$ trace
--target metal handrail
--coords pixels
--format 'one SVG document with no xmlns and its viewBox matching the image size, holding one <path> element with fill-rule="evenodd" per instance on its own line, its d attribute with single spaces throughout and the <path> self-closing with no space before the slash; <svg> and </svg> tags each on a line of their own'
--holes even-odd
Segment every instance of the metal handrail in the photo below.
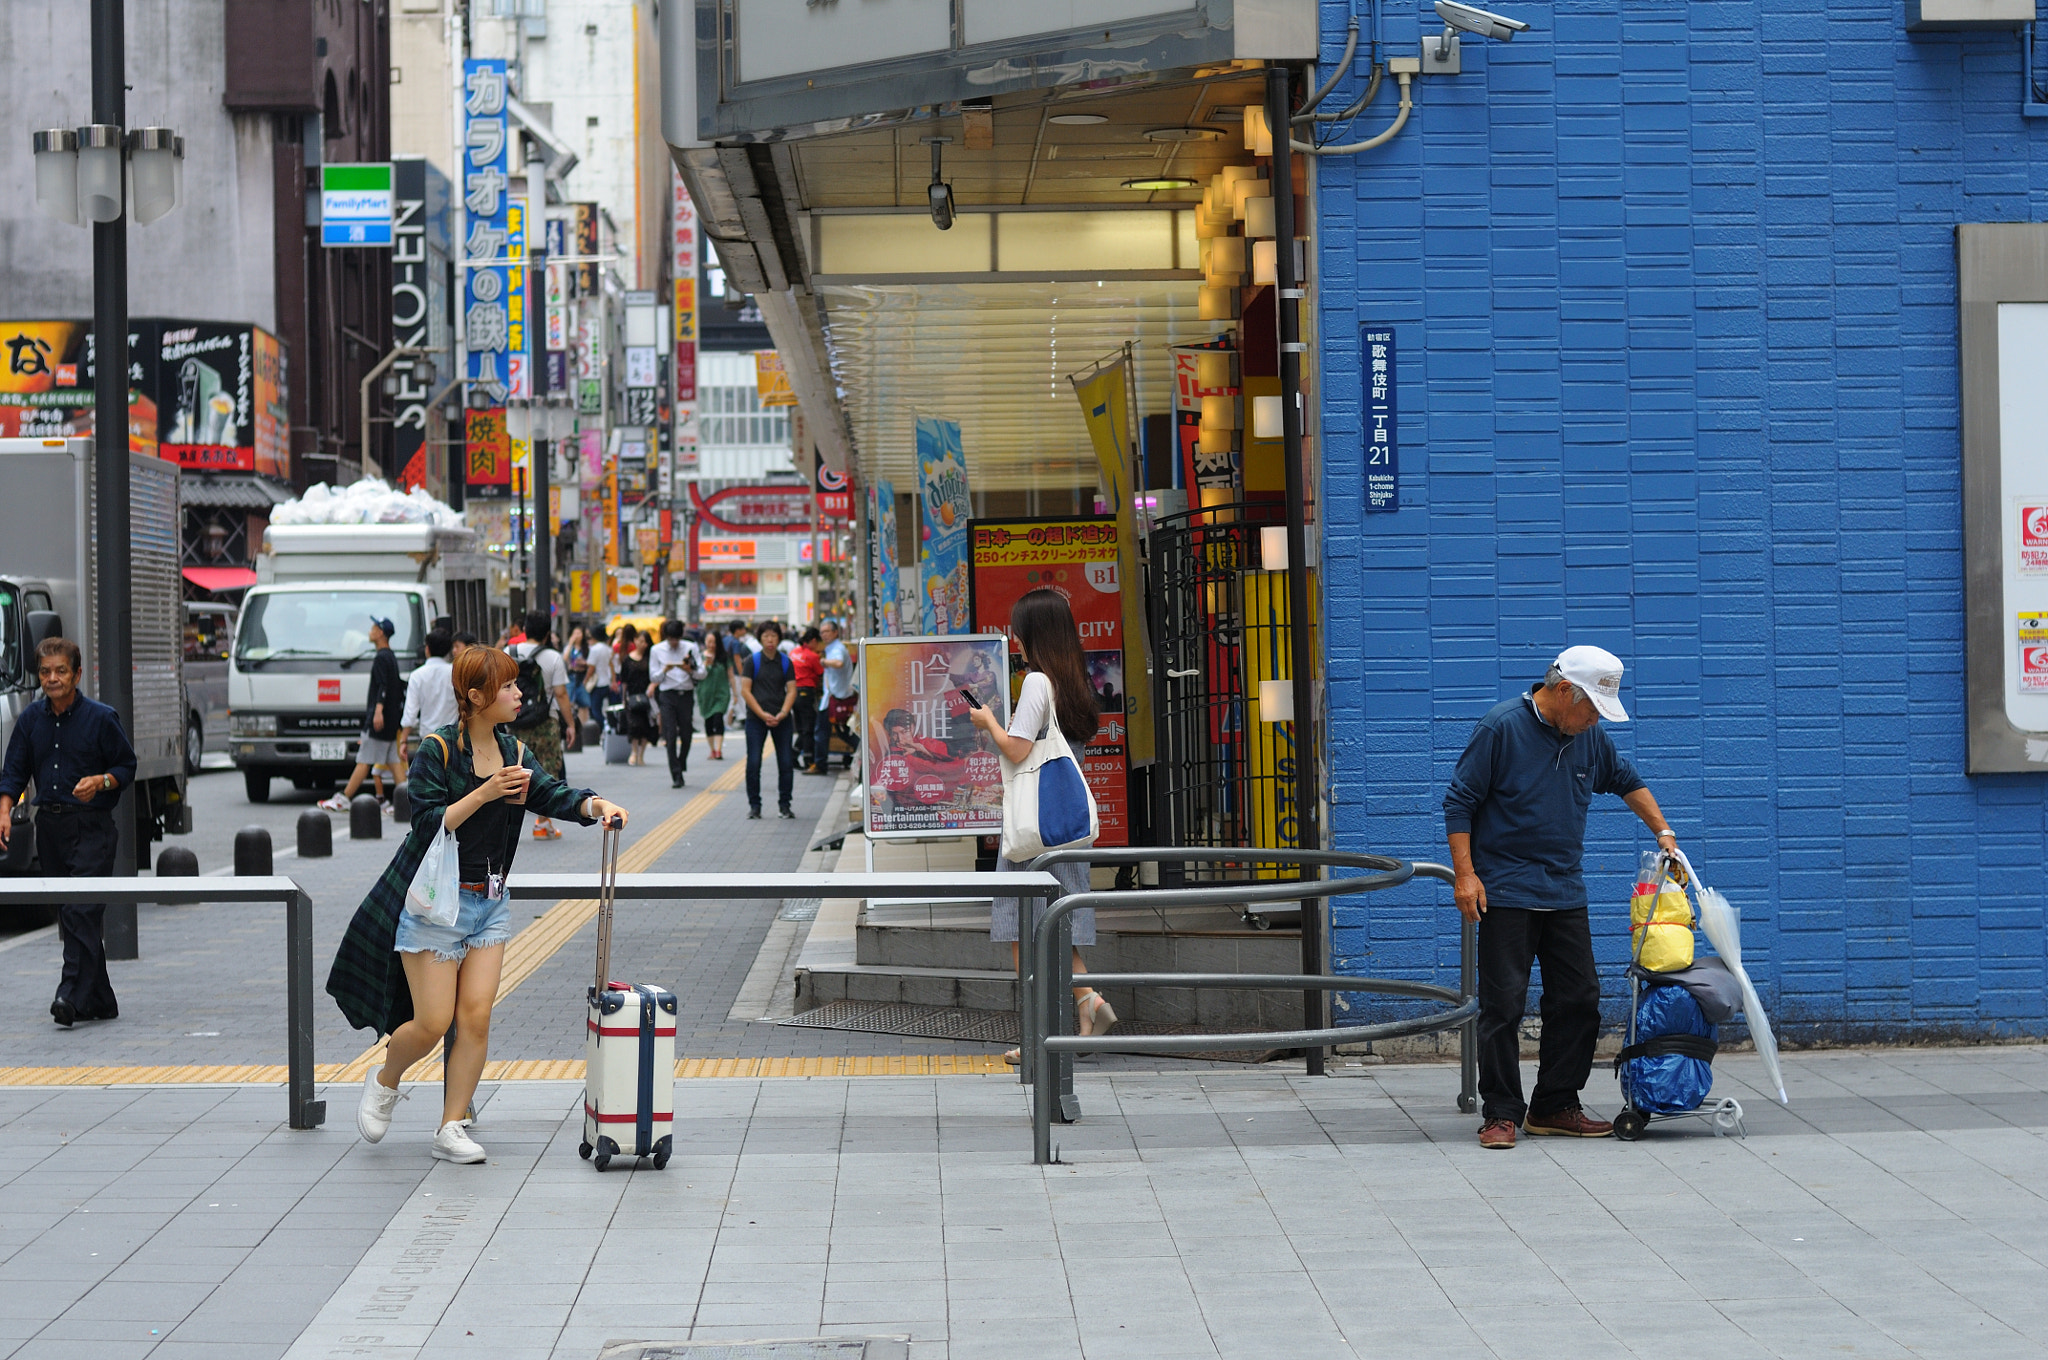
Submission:
<svg viewBox="0 0 2048 1360">
<path fill-rule="evenodd" d="M 312 1129 L 324 1122 L 326 1101 L 314 1099 L 315 1067 L 311 897 L 292 879 L 281 876 L 219 878 L 177 877 L 32 877 L 0 879 L 0 905 L 46 905 L 58 901 L 181 904 L 210 903 L 279 903 L 285 907 L 287 987 L 287 1085 L 289 1128 Z"/>
<path fill-rule="evenodd" d="M 1034 1162 L 1043 1165 L 1051 1161 L 1051 1126 L 1056 1106 L 1064 1123 L 1079 1119 L 1079 1108 L 1072 1089 L 1073 1052 L 1171 1053 L 1254 1047 L 1320 1047 L 1461 1029 L 1461 1089 L 1457 1103 L 1466 1113 L 1476 1109 L 1477 934 L 1472 922 L 1462 922 L 1460 987 L 1457 993 L 1429 984 L 1334 975 L 1188 974 L 1090 974 L 1094 985 L 1353 991 L 1405 996 L 1456 1003 L 1450 1011 L 1370 1025 L 1242 1034 L 1099 1037 L 1050 1032 L 1071 1023 L 1067 1009 L 1055 1000 L 1072 987 L 1070 915 L 1085 906 L 1155 907 L 1234 904 L 1343 896 L 1398 886 L 1417 876 L 1453 883 L 1456 875 L 1445 865 L 1367 854 L 1258 847 L 1234 848 L 1138 847 L 1055 851 L 1035 858 L 1028 867 L 1034 871 L 1065 862 L 1117 863 L 1230 861 L 1363 868 L 1372 872 L 1342 878 L 1281 881 L 1267 885 L 1245 882 L 1211 887 L 1072 894 L 1055 901 L 1032 929 L 1030 976 L 1023 976 L 1024 950 L 1020 949 L 1021 1075 L 1032 1084 Z"/>
</svg>

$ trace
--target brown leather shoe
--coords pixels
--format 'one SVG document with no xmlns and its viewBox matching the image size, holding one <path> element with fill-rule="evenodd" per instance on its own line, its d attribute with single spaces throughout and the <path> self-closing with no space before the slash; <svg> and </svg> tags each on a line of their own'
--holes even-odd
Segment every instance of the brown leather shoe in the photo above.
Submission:
<svg viewBox="0 0 2048 1360">
<path fill-rule="evenodd" d="M 1573 1107 L 1542 1117 L 1526 1116 L 1522 1126 L 1523 1130 L 1533 1136 L 1558 1136 L 1582 1138 L 1599 1138 L 1611 1136 L 1613 1128 L 1612 1123 L 1591 1117 L 1581 1107 Z"/>
<path fill-rule="evenodd" d="M 1516 1127 L 1513 1122 L 1505 1119 L 1488 1120 L 1479 1131 L 1479 1143 L 1482 1148 L 1490 1150 L 1501 1150 L 1512 1149 L 1516 1142 Z"/>
</svg>

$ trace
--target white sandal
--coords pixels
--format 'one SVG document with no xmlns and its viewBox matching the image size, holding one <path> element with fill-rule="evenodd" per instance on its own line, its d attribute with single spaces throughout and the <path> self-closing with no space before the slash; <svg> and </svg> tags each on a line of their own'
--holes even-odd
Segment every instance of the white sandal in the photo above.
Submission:
<svg viewBox="0 0 2048 1360">
<path fill-rule="evenodd" d="M 1105 1035 L 1117 1023 L 1118 1017 L 1101 993 L 1092 990 L 1077 1005 L 1077 1018 L 1079 1033 L 1085 1036 Z"/>
</svg>

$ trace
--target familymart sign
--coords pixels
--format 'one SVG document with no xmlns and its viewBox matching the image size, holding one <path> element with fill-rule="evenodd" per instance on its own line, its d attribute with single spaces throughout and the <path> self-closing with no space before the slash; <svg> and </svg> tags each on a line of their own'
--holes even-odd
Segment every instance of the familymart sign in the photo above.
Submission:
<svg viewBox="0 0 2048 1360">
<path fill-rule="evenodd" d="M 393 243 L 393 169 L 389 163 L 329 164 L 321 166 L 321 234 L 324 247 L 390 247 Z"/>
</svg>

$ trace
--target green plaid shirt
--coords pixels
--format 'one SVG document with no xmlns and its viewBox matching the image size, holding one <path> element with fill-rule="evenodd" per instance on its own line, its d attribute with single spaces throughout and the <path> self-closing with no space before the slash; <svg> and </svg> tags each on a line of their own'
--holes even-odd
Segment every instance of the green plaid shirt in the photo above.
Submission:
<svg viewBox="0 0 2048 1360">
<path fill-rule="evenodd" d="M 470 751 L 458 723 L 432 734 L 442 741 L 423 740 L 411 763 L 408 785 L 412 810 L 411 827 L 404 841 L 356 912 L 337 950 L 326 988 L 352 1026 L 388 1034 L 413 1017 L 413 1006 L 400 955 L 395 951 L 395 933 L 409 885 L 431 843 L 439 833 L 448 803 L 464 795 L 476 783 Z M 523 813 L 594 824 L 580 809 L 593 790 L 572 788 L 540 768 L 532 751 L 502 730 L 496 736 L 505 761 L 520 763 L 532 773 L 529 795 L 515 826 L 523 827 Z"/>
</svg>

